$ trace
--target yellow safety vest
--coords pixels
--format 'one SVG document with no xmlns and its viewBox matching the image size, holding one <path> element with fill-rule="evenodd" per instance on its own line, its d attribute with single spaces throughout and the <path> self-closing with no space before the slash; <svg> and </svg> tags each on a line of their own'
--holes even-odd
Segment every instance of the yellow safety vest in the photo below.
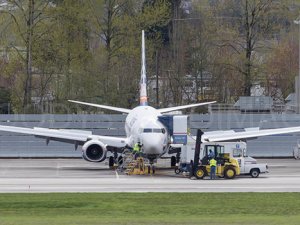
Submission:
<svg viewBox="0 0 300 225">
<path fill-rule="evenodd" d="M 137 142 L 134 146 L 133 151 L 137 151 L 136 152 L 140 151 L 140 147 L 138 143 Z"/>
<path fill-rule="evenodd" d="M 216 166 L 217 162 L 215 159 L 212 159 L 208 162 L 210 162 L 210 166 Z"/>
</svg>

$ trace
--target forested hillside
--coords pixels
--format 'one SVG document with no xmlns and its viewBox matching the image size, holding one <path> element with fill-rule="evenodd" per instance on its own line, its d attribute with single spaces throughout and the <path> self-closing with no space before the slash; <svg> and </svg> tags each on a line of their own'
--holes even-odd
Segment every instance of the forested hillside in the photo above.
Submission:
<svg viewBox="0 0 300 225">
<path fill-rule="evenodd" d="M 277 0 L 7 0 L 0 3 L 0 46 L 1 50 L 0 65 L 0 103 L 10 102 L 10 110 L 16 113 L 38 113 L 49 112 L 45 105 L 52 105 L 52 113 L 74 113 L 78 108 L 66 100 L 71 99 L 128 108 L 136 107 L 138 96 L 138 86 L 140 75 L 141 29 L 146 31 L 146 46 L 147 72 L 151 105 L 161 107 L 210 100 L 216 100 L 221 103 L 233 103 L 241 96 L 251 96 L 251 87 L 258 84 L 264 88 L 264 94 L 272 96 L 276 101 L 284 101 L 288 94 L 294 91 L 294 78 L 298 73 L 298 58 L 299 26 L 294 23 L 299 14 L 300 1 L 292 0 L 281 1 Z"/>
</svg>

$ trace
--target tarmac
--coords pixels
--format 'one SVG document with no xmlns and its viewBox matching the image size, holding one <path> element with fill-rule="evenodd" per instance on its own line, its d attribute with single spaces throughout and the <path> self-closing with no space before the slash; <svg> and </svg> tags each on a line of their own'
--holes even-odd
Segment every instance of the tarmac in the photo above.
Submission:
<svg viewBox="0 0 300 225">
<path fill-rule="evenodd" d="M 269 169 L 269 173 L 260 175 L 257 179 L 249 176 L 240 176 L 232 180 L 221 179 L 213 180 L 206 179 L 200 180 L 192 180 L 182 174 L 176 175 L 173 169 L 168 168 L 169 160 L 160 160 L 157 166 L 156 174 L 152 175 L 133 175 L 129 176 L 114 170 L 108 169 L 107 163 L 90 163 L 80 159 L 0 159 L 0 193 L 40 193 L 63 192 L 300 192 L 300 160 L 290 159 L 259 159 L 258 161 L 264 163 L 268 163 Z"/>
</svg>

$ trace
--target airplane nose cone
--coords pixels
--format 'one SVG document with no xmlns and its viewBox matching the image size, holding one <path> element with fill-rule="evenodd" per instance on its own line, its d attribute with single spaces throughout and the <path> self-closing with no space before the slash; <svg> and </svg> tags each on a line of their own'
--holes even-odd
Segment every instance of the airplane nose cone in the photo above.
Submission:
<svg viewBox="0 0 300 225">
<path fill-rule="evenodd" d="M 162 154 L 163 152 L 164 145 L 163 142 L 163 137 L 162 137 L 159 135 L 151 134 L 153 135 L 148 134 L 147 137 L 143 137 L 142 144 L 143 142 L 143 150 L 144 154 L 155 155 Z"/>
</svg>

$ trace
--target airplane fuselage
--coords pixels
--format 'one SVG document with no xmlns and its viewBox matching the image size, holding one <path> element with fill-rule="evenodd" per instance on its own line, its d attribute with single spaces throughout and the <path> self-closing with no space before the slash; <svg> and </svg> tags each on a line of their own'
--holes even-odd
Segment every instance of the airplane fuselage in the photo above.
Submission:
<svg viewBox="0 0 300 225">
<path fill-rule="evenodd" d="M 164 125 L 157 118 L 162 114 L 157 110 L 150 106 L 139 106 L 131 110 L 126 119 L 125 126 L 125 130 L 128 140 L 128 145 L 133 147 L 135 143 L 140 142 L 142 145 L 142 151 L 145 156 L 149 158 L 156 158 L 162 155 L 167 151 L 168 147 L 168 136 L 169 138 L 168 132 Z"/>
</svg>

